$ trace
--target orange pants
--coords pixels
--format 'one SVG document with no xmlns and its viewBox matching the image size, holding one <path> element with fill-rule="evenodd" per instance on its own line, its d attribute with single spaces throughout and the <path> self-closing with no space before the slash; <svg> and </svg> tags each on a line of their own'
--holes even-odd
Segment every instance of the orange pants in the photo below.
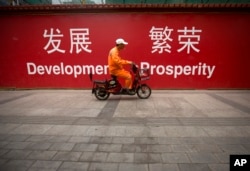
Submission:
<svg viewBox="0 0 250 171">
<path fill-rule="evenodd" d="M 127 71 L 123 69 L 121 70 L 117 70 L 112 72 L 111 74 L 117 76 L 119 78 L 125 79 L 125 88 L 132 89 L 132 77 L 130 73 L 130 72 Z"/>
</svg>

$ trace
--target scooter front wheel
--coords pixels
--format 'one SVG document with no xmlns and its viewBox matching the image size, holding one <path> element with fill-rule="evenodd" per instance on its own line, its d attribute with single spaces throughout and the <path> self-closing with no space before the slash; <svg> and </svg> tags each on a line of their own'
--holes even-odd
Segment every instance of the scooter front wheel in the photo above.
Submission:
<svg viewBox="0 0 250 171">
<path fill-rule="evenodd" d="M 99 88 L 96 88 L 94 93 L 96 98 L 99 100 L 107 100 L 109 98 L 110 94 L 110 93 L 105 90 L 105 88 L 101 87 L 97 87 Z"/>
<path fill-rule="evenodd" d="M 151 93 L 151 89 L 148 85 L 144 84 L 140 86 L 139 86 L 137 90 L 137 94 L 140 99 L 146 99 L 150 97 Z"/>
</svg>

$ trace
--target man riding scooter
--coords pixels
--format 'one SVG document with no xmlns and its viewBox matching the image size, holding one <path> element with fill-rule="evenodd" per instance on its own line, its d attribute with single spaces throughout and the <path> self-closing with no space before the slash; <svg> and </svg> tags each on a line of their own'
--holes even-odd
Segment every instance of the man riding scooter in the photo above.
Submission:
<svg viewBox="0 0 250 171">
<path fill-rule="evenodd" d="M 133 65 L 133 62 L 131 61 L 126 60 L 122 59 L 120 55 L 120 51 L 125 48 L 125 45 L 129 44 L 121 38 L 120 38 L 116 40 L 116 46 L 111 49 L 109 53 L 108 58 L 109 71 L 110 75 L 116 76 L 116 77 L 120 78 L 125 79 L 125 87 L 124 87 L 127 91 L 127 93 L 132 95 L 136 93 L 132 90 L 132 77 L 129 71 L 126 71 L 122 66 L 128 64 Z"/>
</svg>

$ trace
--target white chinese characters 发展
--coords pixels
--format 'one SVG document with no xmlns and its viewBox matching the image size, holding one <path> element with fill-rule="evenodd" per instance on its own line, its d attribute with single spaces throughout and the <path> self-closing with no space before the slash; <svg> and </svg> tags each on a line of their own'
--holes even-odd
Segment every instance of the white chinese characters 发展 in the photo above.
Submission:
<svg viewBox="0 0 250 171">
<path fill-rule="evenodd" d="M 44 48 L 44 50 L 47 50 L 47 53 L 50 54 L 57 51 L 57 52 L 64 53 L 65 53 L 65 50 L 60 49 L 61 42 L 61 38 L 64 36 L 59 29 L 56 29 L 55 32 L 57 33 L 54 33 L 54 29 L 52 27 L 50 30 L 50 33 L 48 33 L 48 30 L 45 30 L 43 36 L 45 38 L 49 38 L 49 40 L 47 44 Z"/>
<path fill-rule="evenodd" d="M 173 41 L 173 39 L 171 37 L 171 33 L 175 30 L 167 27 L 169 26 L 167 26 L 164 28 L 158 28 L 154 26 L 153 25 L 149 32 L 149 36 L 153 42 L 153 44 L 151 52 L 152 53 L 159 52 L 157 53 L 161 54 L 164 52 L 172 53 L 171 52 L 171 48 L 173 47 L 168 43 Z M 195 51 L 197 54 L 200 50 L 194 45 L 198 45 L 200 41 L 200 35 L 196 34 L 199 33 L 203 32 L 202 31 L 201 29 L 196 29 L 193 25 L 192 29 L 188 29 L 185 25 L 184 29 L 178 29 L 177 32 L 179 33 L 178 38 L 179 44 L 182 45 L 177 51 L 179 53 L 185 50 L 187 54 L 190 54 L 191 49 Z"/>
<path fill-rule="evenodd" d="M 73 53 L 74 46 L 76 48 L 76 52 L 77 54 L 81 52 L 83 50 L 89 53 L 93 52 L 87 47 L 92 43 L 89 40 L 89 29 L 85 28 L 80 28 L 82 29 L 70 29 L 71 42 L 71 46 L 70 53 Z"/>
<path fill-rule="evenodd" d="M 70 48 L 70 52 L 71 54 L 74 52 L 78 54 L 83 51 L 90 53 L 93 51 L 90 48 L 89 50 L 89 45 L 93 43 L 89 40 L 89 29 L 87 28 L 73 28 L 71 29 L 70 30 L 70 43 L 71 47 Z M 54 33 L 54 29 L 52 28 L 51 28 L 49 33 L 48 34 L 48 30 L 45 29 L 44 32 L 43 37 L 49 39 L 48 42 L 44 48 L 44 50 L 46 50 L 48 54 L 55 53 L 53 52 L 65 53 L 65 50 L 60 48 L 62 39 L 64 36 L 58 28 L 57 28 Z"/>
</svg>

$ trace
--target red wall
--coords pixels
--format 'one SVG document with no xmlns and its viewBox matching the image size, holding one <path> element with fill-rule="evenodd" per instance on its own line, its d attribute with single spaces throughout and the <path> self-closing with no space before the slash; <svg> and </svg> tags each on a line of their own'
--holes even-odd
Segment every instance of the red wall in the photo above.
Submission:
<svg viewBox="0 0 250 171">
<path fill-rule="evenodd" d="M 200 89 L 217 88 L 221 89 L 250 88 L 250 79 L 249 75 L 250 57 L 249 49 L 250 45 L 250 13 L 223 13 L 130 13 L 68 14 L 22 15 L 0 16 L 0 36 L 1 40 L 0 53 L 0 87 L 33 88 L 90 88 L 91 84 L 87 74 L 89 69 L 94 69 L 94 78 L 109 78 L 107 68 L 107 58 L 109 50 L 113 47 L 116 38 L 123 38 L 130 43 L 122 53 L 123 58 L 134 61 L 144 67 L 149 67 L 151 72 L 151 78 L 148 84 L 153 88 Z"/>
</svg>

